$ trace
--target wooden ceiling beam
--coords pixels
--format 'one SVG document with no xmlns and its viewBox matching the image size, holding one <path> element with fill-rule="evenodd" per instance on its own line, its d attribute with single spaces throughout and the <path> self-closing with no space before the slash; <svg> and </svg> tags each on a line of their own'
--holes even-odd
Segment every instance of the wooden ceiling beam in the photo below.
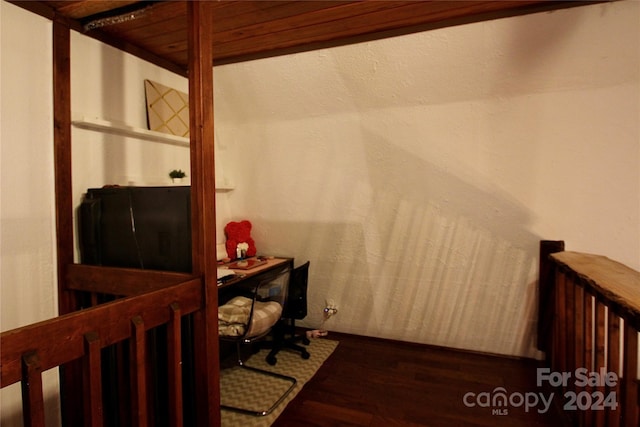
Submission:
<svg viewBox="0 0 640 427">
<path fill-rule="evenodd" d="M 270 22 L 268 28 L 261 26 L 246 27 L 242 29 L 242 36 L 219 38 L 219 33 L 214 36 L 215 50 L 214 65 L 218 65 L 345 45 L 465 24 L 564 8 L 583 6 L 594 2 L 562 1 L 526 1 L 510 0 L 506 1 L 402 2 L 370 2 L 374 5 L 348 5 L 341 8 L 337 6 L 329 11 L 320 11 L 285 20 Z M 382 8 L 374 3 L 386 4 L 386 8 Z"/>
<path fill-rule="evenodd" d="M 525 14 L 593 4 L 599 1 L 500 0 L 418 1 L 223 1 L 210 2 L 214 22 L 204 30 L 212 33 L 214 65 L 231 63 L 316 49 L 332 47 L 481 21 Z M 84 1 L 16 1 L 12 2 L 49 18 L 64 16 L 70 23 L 71 28 L 183 76 L 188 76 L 187 22 L 186 18 L 188 1 L 168 1 L 154 2 L 149 11 L 137 19 L 112 25 L 96 30 L 84 32 L 80 21 L 73 17 L 101 16 L 94 13 L 132 4 L 141 7 L 146 2 Z"/>
</svg>

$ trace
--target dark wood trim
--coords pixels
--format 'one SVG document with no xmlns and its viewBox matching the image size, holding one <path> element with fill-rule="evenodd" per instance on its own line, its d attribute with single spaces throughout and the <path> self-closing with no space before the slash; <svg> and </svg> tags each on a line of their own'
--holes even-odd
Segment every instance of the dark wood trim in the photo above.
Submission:
<svg viewBox="0 0 640 427">
<path fill-rule="evenodd" d="M 118 40 L 105 33 L 98 30 L 94 30 L 83 34 L 118 49 L 135 56 L 143 60 L 158 66 L 171 72 L 175 73 L 184 77 L 188 77 L 188 70 L 176 63 L 153 54 L 143 48 L 136 45 Z"/>
<path fill-rule="evenodd" d="M 67 361 L 83 357 L 85 346 L 85 334 L 96 333 L 100 338 L 100 347 L 105 347 L 126 339 L 131 335 L 130 320 L 139 315 L 143 316 L 146 330 L 168 323 L 171 317 L 170 308 L 173 304 L 179 304 L 182 317 L 201 309 L 203 305 L 200 279 L 193 279 L 175 286 L 129 298 L 125 298 L 95 307 L 78 311 L 9 331 L 0 333 L 0 342 L 2 349 L 0 356 L 0 381 L 4 387 L 20 380 L 21 369 L 20 365 L 22 355 L 33 349 L 38 349 L 42 371 L 48 370 Z M 60 338 L 64 336 L 64 345 L 59 344 Z M 76 413 L 81 406 L 76 406 Z"/>
<path fill-rule="evenodd" d="M 435 426 L 550 427 L 566 426 L 562 411 L 556 412 L 554 408 L 543 414 L 534 409 L 525 412 L 524 408 L 509 408 L 507 416 L 492 415 L 491 407 L 468 407 L 463 403 L 466 392 L 489 392 L 503 386 L 509 392 L 543 392 L 548 395 L 547 390 L 536 385 L 536 368 L 544 365 L 533 359 L 504 357 L 437 346 L 353 335 L 330 331 L 327 339 L 339 341 L 336 349 L 272 425 L 276 427 L 305 426 Z M 313 346 L 324 338 L 313 339 L 310 349 L 311 358 L 315 357 Z M 556 394 L 554 401 L 561 401 Z"/>
<path fill-rule="evenodd" d="M 167 369 L 169 402 L 176 402 L 176 405 L 171 405 L 169 409 L 169 425 L 176 427 L 183 427 L 183 411 L 178 409 L 183 409 L 183 386 L 182 369 L 180 369 L 182 357 L 182 350 L 181 314 L 180 304 L 174 303 L 170 305 L 170 320 L 167 325 L 168 371 Z"/>
<path fill-rule="evenodd" d="M 0 333 L 0 383 L 3 388 L 20 381 L 23 389 L 23 419 L 26 426 L 44 426 L 44 411 L 41 373 L 57 366 L 67 366 L 72 362 L 78 362 L 82 367 L 79 378 L 83 386 L 81 399 L 72 402 L 77 415 L 72 418 L 65 414 L 61 425 L 101 426 L 103 422 L 103 389 L 101 385 L 102 366 L 101 359 L 102 350 L 116 346 L 118 362 L 130 366 L 130 375 L 119 370 L 117 374 L 118 398 L 122 404 L 120 408 L 110 413 L 109 420 L 118 417 L 119 425 L 158 425 L 150 403 L 160 402 L 155 392 L 149 393 L 155 385 L 149 378 L 149 335 L 153 336 L 160 325 L 169 325 L 171 339 L 167 341 L 167 352 L 172 355 L 170 362 L 172 392 L 163 389 L 158 392 L 171 398 L 165 403 L 172 415 L 183 414 L 181 381 L 182 361 L 181 321 L 186 315 L 203 309 L 203 288 L 200 279 L 193 279 L 175 286 L 133 297 L 122 299 L 96 307 L 67 314 L 9 331 Z M 113 396 L 108 391 L 107 401 Z M 119 351 L 125 347 L 131 351 Z M 174 423 L 175 427 L 180 427 L 181 423 Z"/>
<path fill-rule="evenodd" d="M 572 418 L 572 424 L 581 426 L 594 425 L 637 425 L 640 414 L 640 403 L 638 399 L 637 367 L 638 361 L 638 332 L 640 328 L 640 309 L 637 303 L 640 273 L 622 264 L 598 255 L 561 251 L 546 257 L 553 264 L 555 280 L 554 291 L 556 296 L 554 308 L 551 351 L 548 357 L 551 369 L 556 372 L 572 372 L 579 368 L 586 368 L 588 372 L 595 372 L 601 369 L 619 374 L 619 380 L 614 384 L 579 384 L 573 381 L 562 385 L 562 390 L 579 394 L 585 392 L 591 395 L 595 390 L 610 398 L 610 392 L 615 393 L 615 406 L 606 404 L 600 408 L 587 408 L 566 413 Z M 621 326 L 624 319 L 624 330 Z"/>
<path fill-rule="evenodd" d="M 350 22 L 342 22 L 338 19 L 330 24 L 326 22 L 319 23 L 315 31 L 307 24 L 300 27 L 291 27 L 290 20 L 283 22 L 283 28 L 292 28 L 251 37 L 247 36 L 245 40 L 235 37 L 230 44 L 216 44 L 216 54 L 214 58 L 214 65 L 221 65 L 315 50 L 335 47 L 467 24 L 593 4 L 595 1 L 505 1 L 406 2 L 400 1 L 390 3 L 398 6 L 393 9 L 381 11 L 378 18 L 372 13 L 367 13 L 367 9 L 378 3 L 382 4 L 387 2 L 336 2 L 336 6 L 330 10 L 321 10 L 316 13 L 339 13 L 338 8 L 344 9 L 345 18 Z M 362 21 L 360 28 L 351 28 L 354 18 Z M 314 13 L 306 13 L 301 19 L 307 19 Z M 270 30 L 274 23 L 268 22 Z"/>
<path fill-rule="evenodd" d="M 47 2 L 41 1 L 32 1 L 28 0 L 24 1 L 6 0 L 6 1 L 22 8 L 52 21 L 56 21 L 73 30 L 82 32 L 82 28 L 78 21 L 64 16 L 56 12 Z"/>
<path fill-rule="evenodd" d="M 22 376 L 25 380 L 21 382 L 23 405 L 25 415 L 24 420 L 27 427 L 35 426 L 44 426 L 45 419 L 44 412 L 44 400 L 42 386 L 42 368 L 38 354 L 34 350 L 23 354 L 21 362 Z"/>
<path fill-rule="evenodd" d="M 624 425 L 631 426 L 635 426 L 639 425 L 640 417 L 640 394 L 638 388 L 640 382 L 637 380 L 638 376 L 638 363 L 639 359 L 638 352 L 638 329 L 628 324 L 624 324 L 623 337 L 625 352 L 624 363 L 622 373 L 622 383 L 621 385 L 622 391 L 621 395 L 624 400 L 623 405 L 624 405 L 622 418 Z"/>
<path fill-rule="evenodd" d="M 439 1 L 245 1 L 241 2 L 219 1 L 212 6 L 215 20 L 208 30 L 215 47 L 212 64 L 219 65 L 332 47 L 471 23 L 594 4 L 613 0 L 575 1 L 521 0 L 480 1 L 474 0 Z M 50 19 L 61 19 L 63 13 L 72 29 L 180 75 L 187 76 L 188 58 L 186 11 L 188 2 L 176 1 L 157 3 L 149 15 L 155 14 L 155 19 L 146 20 L 144 16 L 125 23 L 86 32 L 81 22 L 90 15 L 82 14 L 90 8 L 80 2 L 70 7 L 55 8 L 46 2 L 36 1 L 11 1 L 16 5 Z M 104 13 L 121 6 L 116 2 L 108 6 L 102 3 L 98 9 Z M 163 14 L 167 14 L 166 27 Z"/>
<path fill-rule="evenodd" d="M 56 211 L 57 251 L 59 310 L 61 315 L 76 310 L 77 305 L 72 293 L 67 292 L 65 285 L 65 279 L 67 266 L 73 263 L 73 217 L 72 184 L 71 135 L 71 94 L 70 51 L 70 28 L 56 20 L 53 24 L 53 96 L 54 148 L 55 199 Z"/>
<path fill-rule="evenodd" d="M 210 30 L 213 20 L 213 2 L 188 2 L 188 9 L 190 140 L 192 228 L 192 247 L 193 273 L 202 277 L 204 299 L 202 309 L 194 315 L 195 392 L 196 425 L 206 426 L 220 425 L 220 385 L 219 364 L 214 362 L 219 359 L 219 350 L 217 320 L 217 306 L 218 302 L 217 287 L 215 186 L 215 178 L 213 100 L 213 47 Z"/>
<path fill-rule="evenodd" d="M 58 308 L 59 314 L 66 314 L 79 309 L 80 302 L 76 293 L 68 290 L 65 281 L 67 266 L 73 263 L 73 229 L 72 176 L 71 143 L 71 83 L 70 60 L 70 29 L 66 20 L 53 19 L 53 123 L 55 207 L 56 229 Z M 82 426 L 82 415 L 75 407 L 83 407 L 82 376 L 83 365 L 78 361 L 68 363 L 60 367 L 61 411 L 63 424 L 69 426 Z"/>
<path fill-rule="evenodd" d="M 108 267 L 73 264 L 68 267 L 68 274 L 66 280 L 68 289 L 86 292 L 92 292 L 120 296 L 128 296 L 137 295 L 175 285 L 192 279 L 193 275 L 187 273 Z"/>
<path fill-rule="evenodd" d="M 400 346 L 408 348 L 413 348 L 424 351 L 446 351 L 455 352 L 461 354 L 466 354 L 472 357 L 493 357 L 506 360 L 539 362 L 529 357 L 513 355 L 468 349 L 451 347 L 425 343 L 406 341 L 388 338 L 384 338 L 369 336 L 365 336 L 351 333 L 330 331 L 329 334 L 329 339 L 334 339 L 340 341 L 341 339 L 358 340 L 363 339 L 370 343 L 376 343 L 382 345 L 387 345 L 391 347 L 396 346 Z M 301 327 L 297 329 L 297 333 L 304 334 L 308 329 Z"/>
<path fill-rule="evenodd" d="M 53 20 L 56 16 L 56 11 L 44 2 L 38 1 L 23 1 L 7 0 L 8 2 L 13 4 L 38 15 L 48 19 Z"/>
<path fill-rule="evenodd" d="M 119 40 L 99 30 L 85 31 L 80 21 L 64 17 L 57 12 L 43 1 L 24 1 L 8 0 L 8 2 L 48 19 L 63 22 L 71 29 L 115 48 L 123 51 L 162 68 L 187 78 L 187 68 L 166 59 L 153 54 L 137 45 Z"/>
<path fill-rule="evenodd" d="M 103 423 L 102 384 L 102 365 L 100 339 L 97 333 L 93 331 L 88 333 L 84 334 L 84 343 L 83 374 L 84 390 L 86 390 L 87 398 L 84 403 L 84 414 L 87 426 L 102 427 Z"/>
<path fill-rule="evenodd" d="M 585 254 L 565 251 L 563 253 L 551 256 L 552 261 L 555 265 L 556 270 L 578 285 L 583 287 L 608 306 L 607 307 L 625 320 L 624 321 L 640 331 L 640 311 L 637 307 L 636 299 L 630 299 L 620 292 L 617 284 L 621 283 L 629 288 L 628 283 L 638 283 L 640 273 L 622 264 L 599 255 Z"/>
<path fill-rule="evenodd" d="M 558 241 L 544 240 L 540 242 L 539 261 L 538 304 L 537 347 L 539 350 L 549 354 L 551 347 L 552 329 L 553 325 L 554 307 L 554 291 L 555 275 L 554 264 L 549 258 L 552 253 L 564 251 L 564 241 Z"/>
</svg>

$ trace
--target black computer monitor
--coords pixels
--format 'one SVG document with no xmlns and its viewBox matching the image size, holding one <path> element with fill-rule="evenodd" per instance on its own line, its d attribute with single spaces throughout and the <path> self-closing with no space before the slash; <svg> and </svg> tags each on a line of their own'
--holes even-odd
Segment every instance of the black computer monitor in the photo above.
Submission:
<svg viewBox="0 0 640 427">
<path fill-rule="evenodd" d="M 190 186 L 172 186 L 170 187 L 116 187 L 93 189 L 88 190 L 80 208 L 79 219 L 81 262 L 85 264 L 186 272 L 191 272 L 191 231 Z"/>
</svg>

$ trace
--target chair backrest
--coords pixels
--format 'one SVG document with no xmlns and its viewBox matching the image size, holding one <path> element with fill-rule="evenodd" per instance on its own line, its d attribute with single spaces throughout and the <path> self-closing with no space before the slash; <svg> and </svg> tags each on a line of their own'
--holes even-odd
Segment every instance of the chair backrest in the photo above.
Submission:
<svg viewBox="0 0 640 427">
<path fill-rule="evenodd" d="M 249 281 L 237 285 L 237 289 L 241 295 L 235 297 L 218 309 L 219 315 L 219 330 L 221 338 L 229 337 L 245 339 L 253 339 L 265 335 L 281 318 L 286 299 L 291 269 L 286 269 L 262 278 L 257 281 Z"/>
<path fill-rule="evenodd" d="M 265 334 L 280 320 L 286 301 L 290 279 L 291 270 L 287 269 L 274 275 L 261 280 L 256 287 L 254 293 L 252 307 L 247 330 L 245 337 L 251 338 Z"/>
<path fill-rule="evenodd" d="M 307 262 L 297 267 L 291 272 L 288 292 L 288 296 L 284 310 L 283 317 L 289 319 L 295 319 L 299 320 L 305 318 L 307 314 L 307 299 L 308 277 L 310 261 Z"/>
</svg>

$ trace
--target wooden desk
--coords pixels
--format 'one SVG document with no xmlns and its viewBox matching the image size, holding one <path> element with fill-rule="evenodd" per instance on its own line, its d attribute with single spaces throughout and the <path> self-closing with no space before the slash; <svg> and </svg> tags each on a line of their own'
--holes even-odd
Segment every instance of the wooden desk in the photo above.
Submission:
<svg viewBox="0 0 640 427">
<path fill-rule="evenodd" d="M 266 263 L 247 270 L 237 269 L 232 269 L 237 276 L 224 282 L 224 283 L 218 285 L 218 289 L 223 289 L 243 281 L 254 279 L 258 280 L 262 277 L 265 277 L 267 273 L 275 273 L 281 270 L 283 271 L 287 268 L 293 269 L 294 258 L 271 258 L 266 260 Z M 225 268 L 224 264 L 218 268 Z"/>
</svg>

